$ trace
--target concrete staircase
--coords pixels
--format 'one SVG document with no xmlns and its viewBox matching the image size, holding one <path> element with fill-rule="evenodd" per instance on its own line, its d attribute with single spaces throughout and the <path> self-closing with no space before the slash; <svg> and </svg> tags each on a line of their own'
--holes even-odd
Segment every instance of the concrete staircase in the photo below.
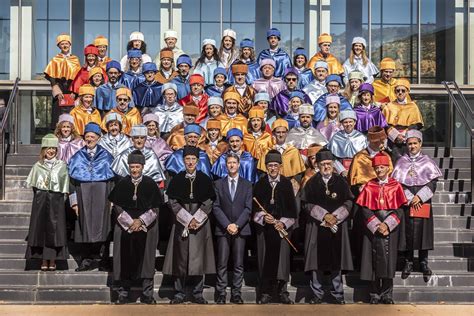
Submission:
<svg viewBox="0 0 474 316">
<path fill-rule="evenodd" d="M 34 270 L 25 271 L 26 263 L 23 259 L 26 247 L 25 238 L 27 234 L 31 209 L 32 191 L 25 187 L 25 179 L 33 163 L 37 160 L 39 149 L 38 145 L 25 145 L 20 147 L 19 154 L 8 156 L 6 171 L 6 201 L 0 201 L 0 303 L 17 304 L 62 304 L 99 303 L 108 304 L 114 298 L 112 277 L 110 273 L 96 271 L 81 273 L 73 272 L 78 265 L 72 256 L 66 262 L 58 263 L 59 272 L 41 272 Z M 406 280 L 401 280 L 399 272 L 395 280 L 394 298 L 397 303 L 474 303 L 474 232 L 471 222 L 473 211 L 471 201 L 471 185 L 470 152 L 466 148 L 454 148 L 452 156 L 446 156 L 444 148 L 426 148 L 424 151 L 432 156 L 443 170 L 444 177 L 438 183 L 437 193 L 434 198 L 433 211 L 435 215 L 435 250 L 430 253 L 430 266 L 435 274 L 427 284 L 420 273 L 414 273 Z M 307 278 L 302 271 L 302 257 L 294 257 L 290 290 L 293 299 L 302 304 L 310 297 Z M 345 296 L 347 302 L 367 301 L 367 284 L 359 280 L 356 273 L 349 273 L 345 278 Z M 170 279 L 160 272 L 164 256 L 157 256 L 157 271 L 155 275 L 155 296 L 158 301 L 167 303 L 173 293 Z M 243 297 L 246 302 L 255 303 L 256 299 L 255 288 L 256 283 L 255 258 L 250 258 L 243 288 Z M 205 297 L 212 302 L 214 297 L 214 276 L 208 276 L 206 282 Z"/>
</svg>

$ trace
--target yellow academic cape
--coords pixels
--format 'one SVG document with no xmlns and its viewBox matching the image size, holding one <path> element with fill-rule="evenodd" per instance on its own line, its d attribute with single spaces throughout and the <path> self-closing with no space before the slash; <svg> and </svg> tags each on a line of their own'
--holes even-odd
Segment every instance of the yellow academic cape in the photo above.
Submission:
<svg viewBox="0 0 474 316">
<path fill-rule="evenodd" d="M 102 119 L 101 128 L 105 131 L 107 131 L 105 117 L 106 119 L 107 114 L 111 113 L 115 113 L 120 115 L 122 119 L 122 132 L 127 135 L 130 135 L 131 130 L 132 126 L 143 123 L 142 122 L 142 118 L 140 112 L 137 108 L 133 107 L 126 113 L 124 113 L 115 108 L 111 110 L 105 115 L 103 121 Z"/>
<path fill-rule="evenodd" d="M 305 171 L 305 167 L 304 162 L 300 154 L 299 150 L 292 145 L 288 143 L 285 149 L 282 154 L 282 161 L 281 174 L 286 177 L 292 177 L 296 175 Z M 265 159 L 261 159 L 258 161 L 257 168 L 263 172 L 267 172 L 265 164 Z"/>
<path fill-rule="evenodd" d="M 312 57 L 308 63 L 307 67 L 313 70 L 315 65 L 317 61 L 321 60 L 325 61 L 328 65 L 328 74 L 337 74 L 339 75 L 344 73 L 344 69 L 342 65 L 334 55 L 330 54 L 325 58 L 323 56 L 321 52 L 318 52 Z"/>
<path fill-rule="evenodd" d="M 177 125 L 170 131 L 170 134 L 167 140 L 167 143 L 172 150 L 175 151 L 183 147 L 184 147 L 185 143 L 184 132 L 184 123 L 181 123 Z M 206 134 L 205 130 L 201 127 L 201 136 L 198 141 L 198 147 L 201 147 L 204 143 L 205 145 L 206 138 Z"/>
<path fill-rule="evenodd" d="M 396 100 L 395 86 L 396 86 L 397 79 L 393 78 L 392 78 L 389 83 L 385 83 L 380 79 L 376 79 L 372 84 L 374 88 L 374 96 L 373 98 L 375 102 L 385 103 Z M 407 101 L 409 102 L 411 101 L 411 97 L 407 94 Z"/>
<path fill-rule="evenodd" d="M 376 176 L 374 169 L 372 166 L 372 160 L 367 149 L 364 149 L 356 154 L 353 159 L 348 173 L 348 178 L 351 186 L 358 185 L 362 185 L 377 177 Z M 393 164 L 390 158 L 389 170 L 389 174 L 391 174 L 393 170 Z M 390 157 L 389 155 L 385 153 L 386 155 Z"/>
<path fill-rule="evenodd" d="M 236 128 L 242 131 L 243 134 L 246 134 L 247 132 L 248 121 L 243 115 L 239 114 L 232 118 L 224 114 L 223 114 L 216 118 L 221 122 L 221 134 L 224 138 L 225 137 L 228 131 L 233 128 Z"/>
<path fill-rule="evenodd" d="M 219 141 L 216 147 L 217 148 L 212 149 L 208 142 L 199 147 L 205 151 L 209 158 L 212 166 L 216 160 L 225 152 L 228 150 L 229 146 L 226 141 L 220 140 L 222 141 Z"/>
<path fill-rule="evenodd" d="M 58 54 L 51 59 L 44 71 L 44 72 L 48 77 L 58 79 L 74 80 L 77 74 L 81 68 L 80 60 L 77 56 L 73 55 L 66 56 L 62 54 Z"/>
<path fill-rule="evenodd" d="M 415 102 L 409 102 L 406 104 L 400 104 L 396 102 L 391 102 L 384 106 L 382 112 L 386 119 L 388 125 L 393 126 L 410 127 L 408 126 L 419 124 L 424 125 L 422 116 L 420 110 Z"/>
<path fill-rule="evenodd" d="M 101 117 L 99 112 L 96 108 L 90 113 L 86 110 L 82 104 L 73 108 L 69 114 L 74 118 L 75 126 L 76 129 L 81 136 L 84 135 L 85 124 L 86 125 L 91 122 L 97 123 L 99 126 L 101 123 Z"/>
<path fill-rule="evenodd" d="M 244 150 L 248 151 L 256 160 L 260 160 L 267 151 L 271 148 L 273 148 L 273 139 L 271 134 L 265 131 L 257 138 L 255 138 L 252 133 L 244 134 L 243 145 L 244 143 Z"/>
</svg>

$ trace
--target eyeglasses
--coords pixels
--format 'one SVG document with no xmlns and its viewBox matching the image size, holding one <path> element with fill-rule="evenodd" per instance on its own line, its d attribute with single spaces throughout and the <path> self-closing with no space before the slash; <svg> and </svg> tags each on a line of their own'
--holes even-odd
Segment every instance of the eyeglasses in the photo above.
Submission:
<svg viewBox="0 0 474 316">
<path fill-rule="evenodd" d="M 128 102 L 128 98 L 118 98 L 117 100 L 120 102 Z"/>
<path fill-rule="evenodd" d="M 296 82 L 297 80 L 297 78 L 285 78 L 285 81 L 290 82 Z"/>
<path fill-rule="evenodd" d="M 396 93 L 404 93 L 408 91 L 405 89 L 396 89 L 396 91 L 395 89 Z"/>
</svg>

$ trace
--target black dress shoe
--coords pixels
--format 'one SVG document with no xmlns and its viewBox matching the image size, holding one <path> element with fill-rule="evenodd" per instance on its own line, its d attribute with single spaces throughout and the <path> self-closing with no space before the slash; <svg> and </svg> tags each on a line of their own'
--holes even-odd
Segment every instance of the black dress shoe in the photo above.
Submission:
<svg viewBox="0 0 474 316">
<path fill-rule="evenodd" d="M 226 304 L 226 297 L 223 295 L 219 295 L 217 299 L 215 301 L 216 304 L 223 305 L 221 304 Z"/>
<path fill-rule="evenodd" d="M 407 261 L 406 262 L 404 268 L 403 267 L 401 278 L 403 279 L 407 279 L 413 270 L 413 262 Z"/>
<path fill-rule="evenodd" d="M 140 301 L 143 304 L 152 305 L 156 304 L 156 300 L 152 297 L 142 297 L 141 296 Z"/>
<path fill-rule="evenodd" d="M 374 297 L 370 299 L 370 304 L 376 305 L 374 304 L 379 304 L 379 299 L 378 299 Z"/>
<path fill-rule="evenodd" d="M 422 272 L 423 273 L 424 281 L 427 282 L 429 281 L 431 277 L 433 272 L 432 271 L 429 267 L 427 263 L 425 262 L 421 262 L 420 265 L 420 272 Z"/>
<path fill-rule="evenodd" d="M 291 300 L 288 294 L 284 293 L 286 294 L 281 294 L 280 297 L 280 303 L 285 304 L 290 304 L 288 305 L 294 304 L 294 301 Z"/>
<path fill-rule="evenodd" d="M 271 302 L 272 298 L 270 295 L 266 294 L 262 294 L 260 299 L 258 303 L 261 304 L 269 304 Z"/>
<path fill-rule="evenodd" d="M 92 268 L 89 262 L 88 261 L 84 261 L 74 270 L 77 272 L 82 272 L 92 270 Z"/>
<path fill-rule="evenodd" d="M 231 298 L 230 302 L 234 304 L 244 304 L 244 302 L 241 296 L 235 296 Z"/>
<path fill-rule="evenodd" d="M 120 296 L 119 296 L 115 302 L 116 305 L 121 305 L 128 304 L 129 302 L 129 301 L 128 297 Z"/>
<path fill-rule="evenodd" d="M 195 299 L 194 302 L 194 303 L 199 304 L 208 304 L 207 300 L 205 299 L 203 298 L 205 297 L 199 297 Z"/>
<path fill-rule="evenodd" d="M 184 298 L 180 297 L 174 297 L 170 302 L 170 304 L 174 305 L 177 304 L 183 304 L 184 302 Z"/>
<path fill-rule="evenodd" d="M 322 302 L 323 301 L 319 298 L 315 296 L 313 297 L 309 300 L 309 304 L 321 304 Z"/>
<path fill-rule="evenodd" d="M 394 303 L 393 299 L 388 297 L 384 297 L 383 299 L 382 297 L 382 302 L 383 304 L 387 304 L 389 305 L 394 304 Z"/>
<path fill-rule="evenodd" d="M 341 305 L 345 305 L 346 304 L 344 299 L 340 298 L 342 299 L 339 299 L 335 298 L 334 303 L 335 304 Z"/>
</svg>

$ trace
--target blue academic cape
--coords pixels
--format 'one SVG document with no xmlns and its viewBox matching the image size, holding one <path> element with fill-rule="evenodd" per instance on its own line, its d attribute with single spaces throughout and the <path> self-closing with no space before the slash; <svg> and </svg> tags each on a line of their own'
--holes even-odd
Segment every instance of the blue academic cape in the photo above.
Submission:
<svg viewBox="0 0 474 316">
<path fill-rule="evenodd" d="M 152 82 L 151 84 L 145 81 L 136 85 L 132 93 L 134 102 L 136 106 L 141 108 L 148 107 L 155 107 L 159 104 L 161 104 L 162 98 L 162 85 L 156 82 Z"/>
<path fill-rule="evenodd" d="M 165 169 L 170 172 L 174 174 L 178 174 L 180 172 L 185 170 L 183 155 L 183 149 L 181 148 L 170 155 L 167 159 L 165 165 Z M 208 155 L 204 151 L 200 150 L 199 155 L 199 161 L 197 165 L 197 170 L 201 171 L 208 176 L 211 177 L 211 166 L 210 161 Z"/>
<path fill-rule="evenodd" d="M 326 98 L 329 93 L 324 93 L 326 94 L 321 95 L 318 99 L 313 105 L 315 114 L 314 113 L 313 121 L 318 122 L 322 121 L 325 119 L 326 115 Z M 349 110 L 347 109 L 352 109 L 352 106 L 347 99 L 340 94 L 338 94 L 340 101 L 341 105 L 340 106 L 340 111 Z"/>
<path fill-rule="evenodd" d="M 250 153 L 246 151 L 243 151 L 240 156 L 240 160 L 239 175 L 243 178 L 251 182 L 252 183 L 256 183 L 258 180 L 257 172 L 256 171 L 256 167 L 254 159 Z M 226 164 L 226 158 L 229 152 L 225 152 L 218 158 L 212 167 L 212 173 L 215 178 L 223 178 L 228 175 Z"/>
<path fill-rule="evenodd" d="M 273 55 L 271 54 L 269 49 L 263 49 L 258 56 L 257 61 L 260 65 L 260 62 L 264 59 L 272 59 L 276 62 L 276 67 L 274 75 L 276 77 L 283 77 L 286 69 L 293 66 L 290 58 L 288 54 L 283 50 L 279 47 L 278 49 Z"/>
<path fill-rule="evenodd" d="M 101 146 L 97 145 L 96 153 L 91 161 L 86 145 L 82 148 L 71 157 L 68 167 L 69 171 L 69 176 L 73 179 L 82 182 L 98 182 L 111 180 L 114 176 L 111 166 L 113 160 L 113 156 Z"/>
<path fill-rule="evenodd" d="M 184 79 L 180 76 L 178 76 L 172 79 L 171 82 L 177 85 L 177 100 L 179 100 L 190 94 L 189 76 L 185 79 Z"/>
</svg>

